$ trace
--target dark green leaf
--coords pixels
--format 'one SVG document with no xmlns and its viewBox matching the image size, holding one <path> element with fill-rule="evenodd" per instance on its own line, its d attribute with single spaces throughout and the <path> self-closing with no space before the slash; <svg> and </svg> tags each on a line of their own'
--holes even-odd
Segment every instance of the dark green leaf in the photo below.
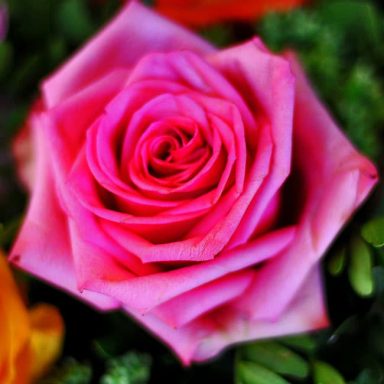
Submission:
<svg viewBox="0 0 384 384">
<path fill-rule="evenodd" d="M 361 232 L 364 239 L 369 243 L 375 247 L 383 247 L 384 245 L 384 217 L 377 217 L 364 225 Z"/>
<path fill-rule="evenodd" d="M 71 358 L 69 358 L 60 366 L 54 369 L 51 374 L 39 382 L 39 384 L 90 384 L 91 380 L 92 372 L 90 366 L 87 364 L 82 364 Z"/>
<path fill-rule="evenodd" d="M 67 39 L 75 43 L 80 43 L 90 36 L 94 30 L 94 27 L 89 13 L 83 2 L 80 0 L 64 0 L 60 6 L 57 14 L 60 31 Z"/>
<path fill-rule="evenodd" d="M 327 363 L 319 361 L 316 361 L 313 366 L 314 374 L 314 384 L 347 384 L 343 378 L 339 372 L 333 367 Z"/>
<path fill-rule="evenodd" d="M 238 362 L 236 369 L 236 383 L 239 384 L 289 384 L 289 382 L 284 379 L 280 376 L 273 372 L 257 364 L 249 362 Z"/>
<path fill-rule="evenodd" d="M 372 255 L 369 246 L 360 238 L 356 236 L 351 243 L 350 258 L 349 275 L 349 279 L 352 286 L 357 294 L 361 296 L 369 296 L 373 293 L 374 287 L 373 277 L 372 272 Z"/>
<path fill-rule="evenodd" d="M 0 80 L 5 76 L 7 75 L 11 67 L 13 53 L 12 46 L 7 42 L 0 42 Z"/>
<path fill-rule="evenodd" d="M 247 345 L 243 347 L 242 352 L 244 359 L 257 363 L 275 372 L 283 375 L 287 375 L 298 378 L 306 378 L 309 372 L 309 365 L 303 358 L 286 347 L 276 342 L 270 341 L 268 342 L 259 342 Z"/>
<path fill-rule="evenodd" d="M 345 247 L 341 247 L 333 254 L 331 256 L 328 262 L 328 269 L 331 275 L 336 276 L 340 275 L 343 271 L 346 263 L 346 249 Z"/>
<path fill-rule="evenodd" d="M 101 380 L 101 384 L 145 384 L 149 381 L 150 373 L 151 358 L 147 355 L 130 352 L 125 355 L 108 361 L 107 362 L 107 371 Z"/>
</svg>

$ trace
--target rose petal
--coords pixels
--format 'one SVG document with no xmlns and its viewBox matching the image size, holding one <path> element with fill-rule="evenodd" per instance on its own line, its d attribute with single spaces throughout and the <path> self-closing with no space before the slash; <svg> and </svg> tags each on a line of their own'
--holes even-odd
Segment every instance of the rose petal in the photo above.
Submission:
<svg viewBox="0 0 384 384">
<path fill-rule="evenodd" d="M 11 261 L 19 267 L 70 292 L 101 309 L 109 309 L 116 308 L 117 304 L 114 299 L 92 292 L 87 292 L 80 294 L 77 288 L 76 274 L 74 270 L 71 247 L 66 222 L 66 217 L 57 199 L 51 165 L 50 152 L 42 122 L 35 116 L 30 119 L 33 140 L 37 155 L 36 162 L 36 177 L 29 208 L 22 227 L 11 253 Z"/>
<path fill-rule="evenodd" d="M 84 288 L 102 293 L 115 298 L 141 312 L 145 312 L 179 295 L 229 274 L 257 264 L 267 259 L 274 257 L 288 245 L 294 236 L 295 229 L 291 227 L 269 233 L 257 240 L 237 249 L 226 252 L 216 259 L 210 261 L 147 276 L 139 276 L 133 279 L 117 281 L 104 281 L 93 276 L 85 283 Z M 91 253 L 88 258 L 88 265 L 93 265 Z"/>
<path fill-rule="evenodd" d="M 55 108 L 45 113 L 45 117 L 46 121 L 41 123 L 41 129 L 47 125 L 49 140 L 54 149 L 52 152 L 54 159 L 53 163 L 56 171 L 59 177 L 59 181 L 63 183 L 76 158 L 78 153 L 84 145 L 87 131 L 89 127 L 100 114 L 105 106 L 111 99 L 118 92 L 123 88 L 129 72 L 120 70 L 112 73 L 99 80 L 75 95 Z"/>
<path fill-rule="evenodd" d="M 202 361 L 213 357 L 227 346 L 235 343 L 302 332 L 322 328 L 328 325 L 328 321 L 324 306 L 323 291 L 318 268 L 312 271 L 301 288 L 300 293 L 281 316 L 274 321 L 254 321 L 233 311 L 230 307 L 219 310 L 204 318 L 200 318 L 178 329 L 172 328 L 154 315 L 149 314 L 143 315 L 129 307 L 125 308 L 128 313 L 133 316 L 140 322 L 172 348 L 185 365 L 189 365 L 193 361 Z"/>
<path fill-rule="evenodd" d="M 153 310 L 153 313 L 172 327 L 179 328 L 192 321 L 198 317 L 232 300 L 241 295 L 250 284 L 254 276 L 254 271 L 250 269 L 234 273 L 194 289 L 164 303 Z"/>
<path fill-rule="evenodd" d="M 252 234 L 264 211 L 290 172 L 292 131 L 294 99 L 294 79 L 287 61 L 268 52 L 259 39 L 255 39 L 245 44 L 218 52 L 209 57 L 209 61 L 227 77 L 243 96 L 248 103 L 251 110 L 256 111 L 258 120 L 265 121 L 264 125 L 269 125 L 274 146 L 273 157 L 271 167 L 263 186 L 255 197 L 231 241 L 231 246 L 244 243 Z M 255 141 L 256 138 L 248 137 L 246 141 Z"/>
<path fill-rule="evenodd" d="M 177 50 L 189 50 L 203 55 L 214 51 L 213 47 L 195 35 L 158 15 L 134 1 L 130 1 L 128 5 L 97 35 L 57 72 L 47 79 L 43 85 L 43 91 L 47 107 L 51 108 L 107 74 L 119 68 L 129 68 L 136 63 L 140 58 L 149 53 L 158 51 L 167 52 Z"/>
<path fill-rule="evenodd" d="M 294 145 L 295 151 L 294 168 L 298 168 L 302 178 L 301 187 L 305 189 L 305 206 L 301 214 L 296 239 L 287 251 L 260 270 L 251 290 L 239 305 L 243 308 L 248 308 L 254 318 L 273 319 L 278 317 L 297 293 L 302 283 L 313 266 L 325 252 L 330 243 L 355 210 L 362 202 L 377 181 L 377 171 L 370 161 L 358 153 L 338 128 L 312 91 L 297 61 L 291 54 L 289 59 L 297 77 L 297 86 L 294 125 Z"/>
</svg>

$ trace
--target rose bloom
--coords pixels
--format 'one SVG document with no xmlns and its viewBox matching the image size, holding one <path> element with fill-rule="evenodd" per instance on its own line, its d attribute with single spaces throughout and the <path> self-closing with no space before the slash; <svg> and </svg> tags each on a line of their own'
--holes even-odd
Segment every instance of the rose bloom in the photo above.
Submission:
<svg viewBox="0 0 384 384">
<path fill-rule="evenodd" d="M 231 343 L 317 329 L 328 324 L 323 299 L 319 260 L 339 230 L 375 184 L 378 175 L 370 161 L 358 153 L 338 128 L 310 88 L 294 55 L 275 56 L 257 38 L 229 49 L 218 50 L 198 37 L 164 19 L 133 1 L 99 34 L 42 84 L 42 94 L 16 144 L 20 172 L 31 191 L 30 205 L 12 254 L 13 263 L 103 310 L 122 308 L 170 346 L 185 364 L 210 358 Z"/>
<path fill-rule="evenodd" d="M 0 380 L 1 384 L 24 384 L 29 383 L 43 375 L 58 356 L 61 350 L 64 328 L 61 316 L 55 307 L 44 304 L 40 304 L 28 312 L 21 299 L 16 285 L 3 255 L 0 253 L 0 280 L 1 284 L 0 295 Z"/>
<path fill-rule="evenodd" d="M 155 7 L 161 13 L 183 24 L 196 27 L 200 27 L 219 22 L 230 20 L 250 21 L 259 18 L 272 11 L 287 11 L 308 2 L 305 0 L 215 0 L 155 0 Z"/>
</svg>

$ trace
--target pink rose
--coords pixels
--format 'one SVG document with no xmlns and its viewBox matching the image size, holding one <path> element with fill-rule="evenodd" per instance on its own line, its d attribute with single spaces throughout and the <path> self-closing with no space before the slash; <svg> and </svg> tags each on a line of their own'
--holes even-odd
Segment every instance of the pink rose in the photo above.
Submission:
<svg viewBox="0 0 384 384">
<path fill-rule="evenodd" d="M 310 88 L 296 60 L 292 55 L 278 56 L 269 52 L 259 39 L 221 51 L 178 26 L 162 18 L 133 1 L 99 34 L 68 62 L 42 84 L 42 100 L 34 108 L 28 121 L 29 131 L 17 142 L 20 170 L 32 193 L 27 216 L 12 253 L 13 262 L 22 268 L 80 297 L 102 310 L 122 308 L 170 346 L 185 364 L 213 357 L 227 345 L 242 341 L 311 330 L 327 325 L 319 268 L 319 260 L 339 230 L 370 191 L 378 177 L 371 162 L 358 153 L 340 131 Z"/>
</svg>

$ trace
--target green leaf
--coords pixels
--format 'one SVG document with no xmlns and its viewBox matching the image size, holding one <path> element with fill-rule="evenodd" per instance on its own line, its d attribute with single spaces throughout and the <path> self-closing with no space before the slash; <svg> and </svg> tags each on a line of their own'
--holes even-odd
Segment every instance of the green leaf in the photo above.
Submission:
<svg viewBox="0 0 384 384">
<path fill-rule="evenodd" d="M 12 46 L 7 42 L 0 42 L 0 79 L 4 78 L 4 76 L 6 76 L 9 71 L 11 67 L 13 53 Z"/>
<path fill-rule="evenodd" d="M 383 247 L 384 245 L 384 217 L 378 217 L 374 219 L 365 224 L 362 229 L 361 233 L 364 239 L 369 243 L 375 247 Z"/>
<path fill-rule="evenodd" d="M 280 376 L 264 367 L 254 363 L 241 361 L 237 364 L 236 375 L 236 383 L 239 384 L 289 384 L 289 382 L 284 379 Z"/>
<path fill-rule="evenodd" d="M 71 41 L 75 43 L 81 43 L 89 36 L 93 33 L 94 29 L 93 23 L 88 10 L 85 6 L 84 2 L 77 0 L 64 0 L 58 9 L 57 18 L 58 16 L 58 25 L 61 33 Z"/>
<path fill-rule="evenodd" d="M 20 217 L 16 217 L 11 221 L 5 224 L 4 223 L 0 223 L 0 246 L 8 246 L 16 236 L 18 230 L 19 230 L 22 218 Z"/>
<path fill-rule="evenodd" d="M 333 367 L 327 363 L 319 361 L 315 361 L 313 366 L 314 372 L 314 384 L 347 384 L 343 378 L 339 372 Z"/>
<path fill-rule="evenodd" d="M 357 294 L 364 297 L 369 296 L 373 293 L 374 287 L 374 282 L 372 272 L 372 255 L 370 249 L 366 243 L 361 239 L 362 238 L 357 237 L 351 242 L 351 250 L 349 271 L 349 279 L 351 284 L 353 288 Z"/>
<path fill-rule="evenodd" d="M 301 335 L 288 336 L 280 338 L 279 337 L 279 341 L 285 345 L 298 351 L 303 353 L 312 354 L 316 349 L 316 343 L 314 339 L 309 335 L 308 334 L 305 334 Z"/>
<path fill-rule="evenodd" d="M 379 374 L 371 370 L 367 369 L 363 371 L 359 374 L 359 375 L 355 381 L 355 384 L 375 384 L 380 383 L 381 378 Z"/>
<path fill-rule="evenodd" d="M 107 371 L 101 380 L 101 384 L 145 384 L 149 381 L 150 375 L 150 371 L 151 359 L 149 355 L 134 353 L 135 352 L 130 352 L 118 358 L 111 359 L 107 361 Z"/>
<path fill-rule="evenodd" d="M 82 364 L 71 358 L 69 358 L 60 366 L 56 368 L 52 371 L 50 375 L 39 381 L 39 384 L 90 384 L 91 380 L 92 373 L 91 368 L 88 364 Z"/>
<path fill-rule="evenodd" d="M 340 275 L 343 271 L 346 263 L 346 248 L 344 247 L 340 247 L 330 258 L 328 264 L 328 269 L 331 275 L 336 276 Z"/>
<path fill-rule="evenodd" d="M 378 10 L 375 5 L 367 1 L 338 0 L 338 1 L 327 2 L 320 10 L 322 18 L 335 29 L 351 35 L 373 48 L 380 46 L 383 32 Z"/>
<path fill-rule="evenodd" d="M 304 378 L 308 376 L 309 370 L 309 365 L 303 358 L 286 347 L 276 342 L 269 341 L 271 342 L 260 342 L 247 345 L 242 348 L 242 354 L 245 359 L 259 364 L 275 372 L 283 375 L 287 375 L 298 378 Z"/>
</svg>

